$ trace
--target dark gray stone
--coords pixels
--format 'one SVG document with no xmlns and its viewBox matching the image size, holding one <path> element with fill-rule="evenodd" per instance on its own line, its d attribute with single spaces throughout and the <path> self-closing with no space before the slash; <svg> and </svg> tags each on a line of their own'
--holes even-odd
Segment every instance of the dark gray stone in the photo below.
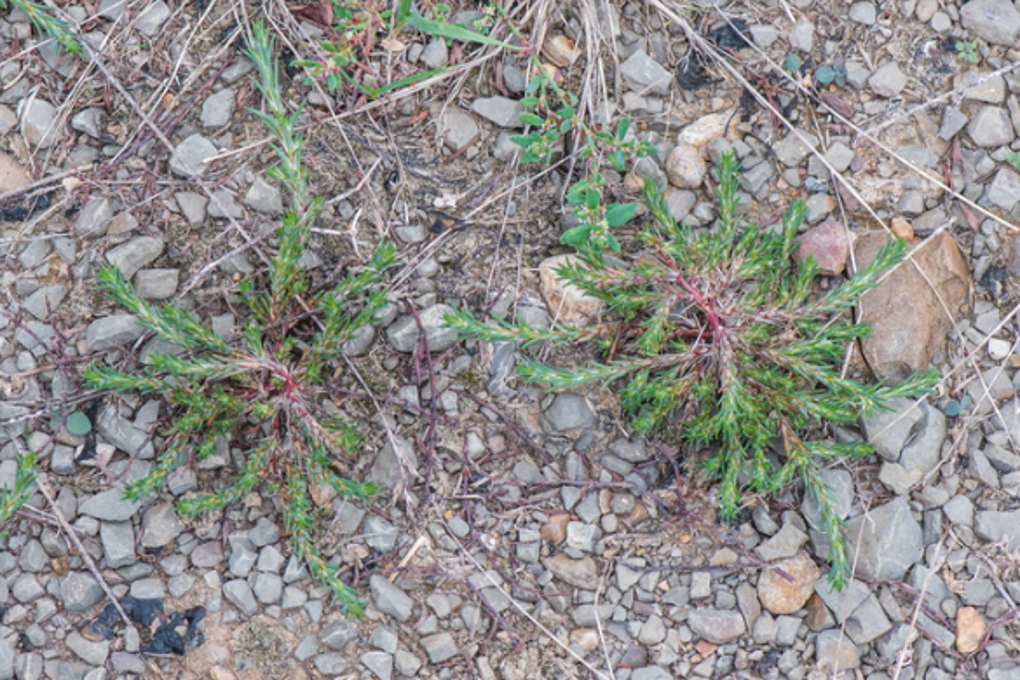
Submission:
<svg viewBox="0 0 1020 680">
<path fill-rule="evenodd" d="M 164 243 L 162 239 L 149 236 L 138 236 L 107 251 L 106 258 L 111 264 L 119 268 L 125 280 L 131 280 L 137 271 L 157 259 L 163 251 Z"/>
<path fill-rule="evenodd" d="M 976 36 L 992 44 L 1010 46 L 1015 45 L 1020 31 L 1020 14 L 1010 0 L 972 0 L 963 5 L 960 11 L 960 17 L 964 28 Z"/>
<path fill-rule="evenodd" d="M 377 575 L 373 575 L 370 580 L 370 588 L 376 608 L 382 612 L 390 615 L 401 622 L 407 621 L 410 617 L 414 607 L 414 601 L 403 591 L 384 577 Z"/>
<path fill-rule="evenodd" d="M 224 597 L 241 611 L 245 616 L 249 617 L 255 615 L 258 611 L 258 604 L 250 587 L 246 581 L 241 579 L 229 581 L 223 586 L 223 591 Z"/>
<path fill-rule="evenodd" d="M 325 647 L 332 650 L 339 651 L 346 647 L 348 643 L 358 638 L 358 632 L 349 622 L 343 619 L 338 619 L 323 628 L 320 634 L 320 640 Z"/>
<path fill-rule="evenodd" d="M 60 596 L 65 610 L 71 612 L 80 612 L 85 611 L 103 599 L 104 595 L 103 589 L 90 574 L 83 572 L 72 572 L 60 580 L 59 585 Z"/>
<path fill-rule="evenodd" d="M 453 658 L 459 653 L 459 649 L 452 635 L 446 632 L 420 638 L 420 644 L 433 664 L 438 664 L 443 663 Z"/>
<path fill-rule="evenodd" d="M 453 308 L 445 304 L 436 304 L 418 313 L 421 325 L 425 332 L 426 339 L 430 352 L 434 355 L 449 348 L 456 342 L 458 335 L 456 331 L 445 326 L 443 322 L 444 315 L 453 313 Z M 409 314 L 400 317 L 386 329 L 387 338 L 392 346 L 399 352 L 410 353 L 414 351 L 418 343 L 420 333 L 418 324 L 414 316 Z"/>
<path fill-rule="evenodd" d="M 168 503 L 161 503 L 147 510 L 142 522 L 142 528 L 141 545 L 146 548 L 157 548 L 166 546 L 184 531 L 184 527 L 178 518 L 172 504 Z"/>
<path fill-rule="evenodd" d="M 234 89 L 226 88 L 207 97 L 202 106 L 200 116 L 200 123 L 207 128 L 221 128 L 229 123 L 233 114 L 235 94 Z"/>
<path fill-rule="evenodd" d="M 586 428 L 591 426 L 594 420 L 594 415 L 585 398 L 579 395 L 570 393 L 558 394 L 550 405 L 545 411 L 544 415 L 548 422 L 551 430 L 558 432 L 580 428 Z"/>
<path fill-rule="evenodd" d="M 1005 539 L 1009 551 L 1020 549 L 1020 509 L 1012 511 L 980 511 L 975 515 L 974 526 L 974 531 L 976 535 L 986 541 L 997 542 Z"/>
<path fill-rule="evenodd" d="M 522 127 L 520 116 L 525 110 L 519 101 L 514 100 L 501 96 L 493 96 L 475 99 L 471 107 L 473 112 L 502 128 L 517 128 Z"/>
<path fill-rule="evenodd" d="M 113 569 L 132 564 L 136 562 L 135 549 L 135 534 L 131 522 L 127 521 L 121 522 L 106 521 L 100 524 L 100 537 L 103 547 L 107 565 Z"/>
<path fill-rule="evenodd" d="M 176 147 L 170 159 L 170 167 L 174 174 L 185 178 L 200 177 L 205 173 L 209 165 L 208 159 L 217 154 L 217 149 L 213 143 L 199 134 L 192 134 Z"/>
<path fill-rule="evenodd" d="M 278 188 L 259 177 L 253 183 L 249 188 L 244 198 L 245 205 L 258 212 L 270 215 L 280 215 L 283 211 L 282 194 Z"/>
<path fill-rule="evenodd" d="M 903 497 L 898 497 L 891 501 L 847 522 L 844 534 L 848 545 L 848 554 L 855 556 L 858 574 L 882 580 L 900 580 L 908 569 L 920 560 L 923 552 L 923 537 L 921 528 L 913 517 L 907 500 Z"/>
<path fill-rule="evenodd" d="M 90 323 L 86 332 L 86 343 L 90 352 L 97 352 L 129 343 L 139 338 L 144 331 L 137 323 L 135 317 L 129 314 L 117 314 L 98 319 Z"/>
<path fill-rule="evenodd" d="M 743 617 L 739 611 L 731 610 L 721 610 L 713 608 L 692 609 L 688 615 L 687 622 L 692 631 L 701 638 L 716 644 L 725 644 L 739 638 L 747 631 Z"/>
<path fill-rule="evenodd" d="M 132 518 L 142 503 L 129 501 L 124 496 L 124 488 L 118 485 L 91 497 L 80 503 L 78 510 L 79 514 L 90 516 L 103 521 L 123 522 Z"/>
</svg>

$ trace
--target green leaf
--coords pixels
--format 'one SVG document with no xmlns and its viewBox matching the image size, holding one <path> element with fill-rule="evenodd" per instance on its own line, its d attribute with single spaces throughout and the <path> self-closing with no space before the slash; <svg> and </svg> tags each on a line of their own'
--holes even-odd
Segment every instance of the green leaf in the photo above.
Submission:
<svg viewBox="0 0 1020 680">
<path fill-rule="evenodd" d="M 570 106 L 565 106 L 555 113 L 560 117 L 566 119 L 570 119 L 574 118 L 576 112 L 574 108 Z"/>
<path fill-rule="evenodd" d="M 609 248 L 614 252 L 619 253 L 621 252 L 621 245 L 616 237 L 612 234 L 607 234 L 606 236 Z"/>
<path fill-rule="evenodd" d="M 590 189 L 585 192 L 585 204 L 590 209 L 596 209 L 599 205 L 601 201 L 601 194 L 596 190 Z"/>
<path fill-rule="evenodd" d="M 533 108 L 539 104 L 540 98 L 530 95 L 519 100 L 519 103 L 526 108 Z"/>
<path fill-rule="evenodd" d="M 615 150 L 608 155 L 609 160 L 614 169 L 620 172 L 624 172 L 626 165 L 626 156 L 622 150 Z"/>
<path fill-rule="evenodd" d="M 561 134 L 565 134 L 570 131 L 573 127 L 573 120 L 567 119 L 562 121 L 559 127 L 559 131 Z"/>
<path fill-rule="evenodd" d="M 944 409 L 944 413 L 946 416 L 953 417 L 960 415 L 964 410 L 960 402 L 956 400 L 950 400 L 946 405 Z"/>
<path fill-rule="evenodd" d="M 631 203 L 621 204 L 617 203 L 609 206 L 606 212 L 606 220 L 610 227 L 617 227 L 623 225 L 635 215 L 639 206 L 637 203 Z"/>
<path fill-rule="evenodd" d="M 627 133 L 629 129 L 631 122 L 630 118 L 622 118 L 618 124 L 616 135 L 616 139 L 620 141 L 624 141 Z"/>
<path fill-rule="evenodd" d="M 524 124 L 536 127 L 541 127 L 545 124 L 546 120 L 540 116 L 534 113 L 525 111 L 521 113 L 519 116 L 520 121 Z"/>
<path fill-rule="evenodd" d="M 65 425 L 68 432 L 77 436 L 86 436 L 92 429 L 92 424 L 90 420 L 84 413 L 78 412 L 74 412 L 68 416 Z"/>
<path fill-rule="evenodd" d="M 803 63 L 801 57 L 795 54 L 789 54 L 784 60 L 782 64 L 783 70 L 789 73 L 792 73 L 800 69 Z"/>
<path fill-rule="evenodd" d="M 495 46 L 514 52 L 519 52 L 523 48 L 503 42 L 464 27 L 427 19 L 416 13 L 411 13 L 406 20 L 409 25 L 427 34 L 470 43 L 478 43 Z"/>
<path fill-rule="evenodd" d="M 815 78 L 819 83 L 828 84 L 834 81 L 837 75 L 835 70 L 829 66 L 820 66 L 815 73 Z"/>
<path fill-rule="evenodd" d="M 577 247 L 587 242 L 589 238 L 592 229 L 592 225 L 588 224 L 582 224 L 568 230 L 561 235 L 561 244 Z"/>
</svg>

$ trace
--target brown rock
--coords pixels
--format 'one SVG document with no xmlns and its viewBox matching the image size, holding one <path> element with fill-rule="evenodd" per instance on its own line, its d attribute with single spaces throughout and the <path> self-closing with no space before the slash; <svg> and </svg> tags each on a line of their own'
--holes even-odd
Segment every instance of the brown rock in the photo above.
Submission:
<svg viewBox="0 0 1020 680">
<path fill-rule="evenodd" d="M 704 149 L 712 139 L 723 137 L 734 111 L 719 112 L 706 115 L 687 126 L 681 131 L 678 137 L 678 143 L 692 146 L 699 149 Z"/>
<path fill-rule="evenodd" d="M 914 231 L 909 221 L 902 217 L 893 217 L 890 223 L 890 227 L 893 233 L 897 238 L 908 239 L 908 240 L 914 238 Z"/>
<path fill-rule="evenodd" d="M 824 602 L 817 592 L 813 592 L 804 605 L 807 611 L 807 614 L 804 620 L 805 625 L 811 630 L 816 632 L 828 628 L 834 623 Z"/>
<path fill-rule="evenodd" d="M 579 559 L 572 559 L 563 553 L 559 553 L 543 562 L 554 577 L 572 586 L 587 590 L 595 590 L 599 583 L 597 566 L 593 558 L 585 556 Z"/>
<path fill-rule="evenodd" d="M 961 317 L 961 307 L 966 302 L 970 275 L 964 257 L 949 232 L 943 231 L 932 238 L 908 260 L 887 276 L 880 286 L 863 295 L 861 321 L 870 325 L 872 334 L 860 341 L 864 357 L 874 374 L 895 383 L 901 381 L 911 373 L 928 367 L 932 355 L 943 348 L 952 322 Z M 886 242 L 887 236 L 878 232 L 859 237 L 856 252 L 859 266 L 866 266 Z M 951 315 L 952 320 L 943 308 L 943 302 Z"/>
<path fill-rule="evenodd" d="M 543 47 L 543 51 L 548 60 L 557 67 L 564 68 L 572 65 L 581 56 L 581 50 L 577 48 L 573 40 L 561 34 L 556 34 L 547 40 Z"/>
<path fill-rule="evenodd" d="M 0 193 L 4 193 L 18 190 L 29 184 L 30 178 L 23 166 L 17 162 L 14 157 L 0 152 Z"/>
<path fill-rule="evenodd" d="M 702 183 L 707 171 L 707 165 L 701 156 L 701 152 L 696 147 L 686 144 L 680 144 L 671 150 L 665 162 L 665 171 L 670 184 L 681 189 L 697 189 Z"/>
<path fill-rule="evenodd" d="M 987 629 L 987 625 L 980 613 L 974 607 L 966 606 L 958 609 L 956 620 L 956 648 L 962 654 L 969 655 L 979 650 Z"/>
<path fill-rule="evenodd" d="M 850 253 L 850 246 L 854 237 L 844 226 L 834 221 L 825 221 L 805 232 L 802 236 L 798 238 L 799 244 L 796 254 L 799 259 L 813 258 L 818 264 L 822 274 L 829 276 L 839 275 L 844 271 L 845 265 Z"/>
<path fill-rule="evenodd" d="M 546 259 L 539 266 L 540 289 L 552 315 L 559 323 L 573 325 L 582 325 L 604 308 L 604 302 L 594 297 L 587 295 L 580 289 L 564 280 L 558 275 L 557 270 L 577 259 L 571 255 L 561 255 Z"/>
<path fill-rule="evenodd" d="M 540 537 L 549 541 L 556 545 L 562 543 L 566 537 L 566 528 L 571 519 L 569 513 L 561 512 L 550 516 L 549 520 L 540 528 Z"/>
<path fill-rule="evenodd" d="M 806 553 L 801 552 L 793 557 L 778 562 L 774 565 L 788 574 L 792 580 L 787 580 L 779 571 L 773 570 L 762 571 L 758 581 L 758 596 L 763 607 L 774 614 L 791 614 L 804 606 L 814 591 L 814 584 L 821 575 L 816 564 Z"/>
</svg>

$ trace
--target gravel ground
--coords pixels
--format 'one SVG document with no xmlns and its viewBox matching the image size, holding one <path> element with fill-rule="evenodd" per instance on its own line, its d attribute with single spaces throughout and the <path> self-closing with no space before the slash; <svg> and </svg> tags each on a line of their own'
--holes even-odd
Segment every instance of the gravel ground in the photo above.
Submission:
<svg viewBox="0 0 1020 680">
<path fill-rule="evenodd" d="M 662 2 L 535 4 L 547 27 L 544 57 L 558 62 L 566 86 L 577 86 L 595 54 L 605 69 L 613 115 L 630 115 L 658 153 L 615 181 L 622 195 L 642 177 L 662 181 L 675 217 L 706 227 L 714 219 L 709 161 L 730 150 L 743 160 L 741 209 L 767 226 L 795 196 L 808 201 L 804 248 L 822 262 L 825 284 L 881 245 L 882 225 L 916 242 L 913 258 L 867 298 L 860 312 L 875 330 L 849 365 L 891 380 L 934 364 L 944 377 L 937 394 L 919 402 L 905 400 L 835 436 L 870 440 L 877 454 L 826 470 L 851 545 L 856 577 L 842 593 L 830 589 L 816 506 L 793 486 L 774 499 L 752 498 L 733 525 L 717 523 L 713 487 L 695 464 L 665 443 L 630 438 L 611 389 L 551 395 L 512 379 L 516 348 L 459 343 L 439 320 L 454 305 L 548 324 L 552 315 L 572 323 L 600 312 L 547 275 L 569 219 L 557 208 L 565 171 L 517 167 L 513 143 L 526 65 L 506 53 L 475 64 L 459 44 L 409 41 L 390 57 L 417 69 L 469 64 L 438 85 L 374 104 L 288 82 L 288 102 L 308 98 L 306 166 L 327 207 L 302 262 L 320 283 L 385 237 L 400 243 L 404 260 L 388 314 L 352 349 L 351 378 L 337 378 L 369 435 L 353 475 L 387 487 L 386 502 L 366 507 L 336 499 L 322 502 L 322 548 L 370 605 L 362 621 L 345 620 L 328 593 L 290 552 L 273 498 L 256 496 L 199 522 L 177 516 L 172 500 L 215 484 L 236 465 L 231 447 L 172 477 L 164 494 L 137 503 L 123 499 L 123 484 L 150 471 L 169 415 L 159 400 L 88 393 L 77 374 L 89 361 L 141 362 L 157 348 L 130 317 L 94 292 L 93 273 L 104 261 L 117 264 L 148 300 L 182 300 L 228 337 L 240 327 L 228 293 L 263 272 L 284 200 L 268 175 L 265 130 L 244 107 L 259 105 L 246 58 L 224 41 L 242 13 L 237 5 L 102 2 L 67 7 L 95 54 L 78 62 L 37 41 L 19 10 L 0 18 L 0 206 L 3 298 L 0 302 L 0 482 L 13 482 L 17 452 L 30 448 L 42 454 L 40 489 L 0 543 L 0 679 L 207 678 L 677 678 L 1020 678 L 1018 627 L 1020 536 L 1020 411 L 1015 283 L 1020 277 L 1020 175 L 1010 161 L 1020 144 L 1019 12 L 1009 0 L 936 0 L 735 2 L 724 13 L 742 22 L 751 43 L 727 54 L 732 71 L 710 64 L 711 87 L 684 90 L 675 75 L 693 67 L 682 20 L 702 37 L 725 25 L 721 13 Z M 166 615 L 206 612 L 183 656 L 149 653 L 155 627 L 99 629 L 107 594 L 160 599 Z M 95 427 L 95 461 L 82 461 L 84 440 L 59 425 L 75 409 L 88 415 Z M 283 12 L 276 28 L 300 48 L 323 32 Z M 791 54 L 806 64 L 790 83 L 772 69 Z M 568 49 L 571 38 L 584 46 L 593 15 L 603 44 L 589 51 Z M 366 388 L 383 404 L 384 418 L 359 406 Z M 567 364 L 592 358 L 579 351 L 552 357 Z M 413 305 L 425 331 L 430 357 L 423 355 Z M 972 62 L 956 43 L 977 41 Z M 741 98 L 746 83 L 765 101 Z"/>
</svg>

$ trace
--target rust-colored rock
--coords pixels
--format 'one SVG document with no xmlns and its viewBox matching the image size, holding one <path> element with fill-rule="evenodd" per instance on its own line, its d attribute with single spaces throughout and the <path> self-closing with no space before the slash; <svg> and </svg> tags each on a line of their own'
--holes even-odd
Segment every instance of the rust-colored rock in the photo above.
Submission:
<svg viewBox="0 0 1020 680">
<path fill-rule="evenodd" d="M 0 153 L 0 193 L 4 193 L 18 190 L 28 185 L 30 180 L 30 176 L 23 167 L 13 156 L 4 153 Z"/>
<path fill-rule="evenodd" d="M 980 648 L 987 629 L 987 625 L 980 613 L 972 606 L 958 608 L 956 619 L 956 648 L 962 654 L 968 655 L 977 652 Z"/>
<path fill-rule="evenodd" d="M 830 276 L 839 275 L 844 271 L 847 259 L 850 253 L 850 247 L 854 237 L 844 226 L 834 221 L 825 221 L 807 231 L 798 238 L 799 244 L 796 254 L 799 259 L 813 258 L 817 263 L 822 274 Z"/>
<path fill-rule="evenodd" d="M 760 574 L 758 582 L 758 597 L 763 607 L 773 614 L 791 614 L 802 608 L 814 592 L 814 584 L 821 574 L 814 561 L 804 552 L 799 552 L 796 556 L 775 563 L 775 566 L 788 574 L 792 580 L 788 580 L 777 570 L 766 570 Z"/>
<path fill-rule="evenodd" d="M 548 306 L 550 315 L 559 323 L 571 325 L 582 325 L 605 307 L 604 302 L 594 297 L 587 295 L 580 289 L 560 277 L 556 271 L 577 259 L 572 255 L 561 255 L 546 259 L 539 266 L 539 275 L 541 292 Z"/>
<path fill-rule="evenodd" d="M 558 545 L 564 541 L 566 537 L 566 528 L 571 519 L 569 514 L 561 512 L 562 513 L 552 514 L 549 519 L 540 529 L 540 537 Z"/>
<path fill-rule="evenodd" d="M 573 65 L 581 55 L 581 50 L 577 48 L 573 40 L 561 34 L 556 34 L 547 40 L 543 46 L 543 53 L 549 60 L 553 64 L 558 67 L 563 68 Z"/>
<path fill-rule="evenodd" d="M 886 277 L 880 286 L 865 294 L 861 302 L 861 321 L 870 325 L 872 335 L 861 340 L 862 354 L 875 375 L 896 384 L 913 372 L 928 368 L 933 354 L 943 349 L 952 322 L 960 318 L 962 305 L 966 302 L 970 275 L 965 259 L 949 232 L 944 231 L 934 236 L 909 259 Z M 862 267 L 871 262 L 888 238 L 885 233 L 869 233 L 858 238 L 856 251 L 858 266 Z"/>
<path fill-rule="evenodd" d="M 890 227 L 893 233 L 897 238 L 910 239 L 914 238 L 914 231 L 910 222 L 906 219 L 902 217 L 894 217 L 890 222 Z"/>
</svg>

